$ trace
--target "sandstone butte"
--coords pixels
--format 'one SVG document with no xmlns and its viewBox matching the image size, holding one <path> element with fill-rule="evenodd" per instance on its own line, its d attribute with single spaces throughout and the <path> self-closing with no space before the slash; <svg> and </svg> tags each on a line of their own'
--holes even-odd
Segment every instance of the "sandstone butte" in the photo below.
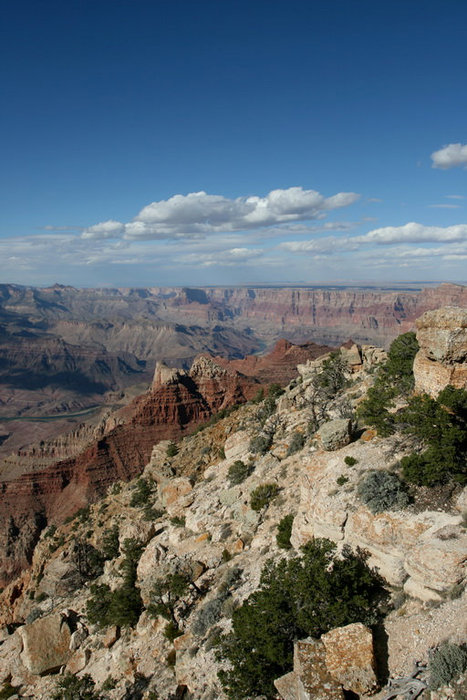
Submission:
<svg viewBox="0 0 467 700">
<path fill-rule="evenodd" d="M 136 696 L 142 680 L 160 697 L 225 699 L 216 674 L 220 666 L 211 642 L 216 629 L 229 630 L 231 610 L 258 588 L 262 568 L 269 557 L 284 556 L 276 541 L 277 524 L 285 514 L 294 513 L 292 544 L 295 550 L 314 537 L 326 537 L 337 543 L 367 549 L 370 564 L 381 572 L 399 603 L 384 621 L 383 646 L 376 645 L 372 632 L 358 622 L 332 630 L 318 639 L 301 639 L 295 643 L 293 671 L 274 680 L 282 700 L 338 700 L 351 692 L 362 700 L 386 700 L 394 694 L 377 686 L 382 662 L 394 679 L 404 677 L 405 688 L 415 661 L 427 662 L 429 649 L 446 639 L 461 644 L 467 640 L 466 535 L 461 513 L 467 509 L 467 488 L 455 487 L 442 503 L 434 501 L 426 507 L 373 513 L 356 497 L 356 485 L 367 470 L 385 470 L 414 448 L 402 433 L 382 439 L 369 430 L 360 437 L 350 435 L 341 411 L 357 407 L 386 353 L 379 348 L 349 344 L 342 352 L 352 385 L 331 399 L 324 423 L 315 435 L 307 435 L 314 378 L 324 358 L 299 363 L 299 378 L 292 380 L 277 401 L 276 411 L 261 428 L 260 405 L 248 404 L 205 430 L 180 441 L 178 455 L 167 457 L 168 439 L 154 445 L 142 474 L 155 484 L 146 504 L 160 512 L 152 518 L 143 517 L 143 507 L 131 505 L 134 483 L 124 483 L 91 506 L 84 522 L 78 519 L 42 536 L 34 549 L 31 566 L 0 593 L 0 683 L 8 681 L 26 697 L 48 700 L 55 691 L 59 666 L 76 675 L 90 674 L 98 689 L 111 677 L 115 686 L 110 696 L 114 700 Z M 90 623 L 85 609 L 90 587 L 80 581 L 75 543 L 85 540 L 97 549 L 113 526 L 119 527 L 119 544 L 136 537 L 144 548 L 136 570 L 136 584 L 145 605 L 150 601 L 154 579 L 183 564 L 196 584 L 177 611 L 183 634 L 172 643 L 164 635 L 165 620 L 142 613 L 134 629 L 100 628 Z M 417 392 L 428 386 L 434 395 L 441 387 L 440 377 L 462 377 L 467 343 L 465 313 L 444 309 L 419 320 L 420 359 L 431 358 L 415 374 Z M 188 373 L 158 365 L 152 390 L 127 415 L 128 426 L 145 414 L 147 396 L 162 391 L 185 398 L 190 385 L 207 401 L 200 388 L 222 407 L 220 390 L 229 382 L 231 396 L 260 386 L 203 356 Z M 250 508 L 250 492 L 265 481 L 279 485 L 281 495 L 259 513 Z M 122 555 L 108 561 L 98 581 L 114 587 L 121 579 Z M 270 450 L 261 456 L 250 453 L 250 441 L 262 428 L 274 436 Z M 255 467 L 242 483 L 230 486 L 228 469 L 238 459 Z M 431 696 L 435 700 L 466 696 L 466 677 L 459 685 Z M 288 450 L 297 432 L 307 437 L 302 449 L 290 455 Z M 209 605 L 211 618 L 205 633 L 199 629 L 199 618 Z M 426 674 L 410 682 L 424 688 Z M 194 401 L 190 412 L 198 417 L 202 410 Z M 142 441 L 150 426 L 146 423 L 137 435 Z M 430 369 L 436 381 L 427 385 Z"/>
<path fill-rule="evenodd" d="M 223 359 L 201 355 L 193 363 L 189 372 L 169 368 L 160 363 L 156 367 L 151 388 L 124 408 L 107 418 L 97 438 L 92 439 L 94 432 L 82 431 L 88 443 L 69 458 L 56 460 L 44 468 L 34 466 L 52 458 L 56 444 L 36 446 L 8 459 L 18 472 L 24 463 L 25 474 L 0 483 L 0 582 L 7 582 L 29 563 L 37 538 L 47 523 L 61 521 L 103 493 L 115 480 L 128 480 L 138 475 L 148 461 L 154 444 L 161 440 L 178 438 L 223 409 L 251 399 L 262 386 L 274 382 L 285 384 L 295 375 L 297 363 L 312 359 L 328 351 L 329 347 L 310 344 L 299 346 L 279 340 L 272 352 L 264 357 L 230 362 Z M 69 448 L 77 448 L 81 443 L 74 433 L 70 437 Z M 60 455 L 67 450 L 66 438 L 59 450 Z M 254 376 L 257 366 L 259 379 Z"/>
</svg>

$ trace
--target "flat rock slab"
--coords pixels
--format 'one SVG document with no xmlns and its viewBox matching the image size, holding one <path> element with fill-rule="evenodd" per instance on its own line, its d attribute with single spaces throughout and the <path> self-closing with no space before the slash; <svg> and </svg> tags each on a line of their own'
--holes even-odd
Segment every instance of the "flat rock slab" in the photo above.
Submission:
<svg viewBox="0 0 467 700">
<path fill-rule="evenodd" d="M 38 675 L 55 671 L 67 663 L 72 653 L 70 649 L 71 630 L 65 618 L 61 614 L 57 613 L 36 620 L 32 623 L 19 629 L 23 642 L 23 651 L 20 657 L 27 669 L 33 674 Z"/>
</svg>

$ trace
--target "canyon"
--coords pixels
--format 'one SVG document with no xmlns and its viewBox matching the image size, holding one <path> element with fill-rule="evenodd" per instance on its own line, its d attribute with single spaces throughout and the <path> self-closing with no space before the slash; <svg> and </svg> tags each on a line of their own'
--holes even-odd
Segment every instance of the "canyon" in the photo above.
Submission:
<svg viewBox="0 0 467 700">
<path fill-rule="evenodd" d="M 49 700 L 65 670 L 80 679 L 89 673 L 96 688 L 111 700 L 158 697 L 215 700 L 227 697 L 216 673 L 227 665 L 216 653 L 216 635 L 230 632 L 235 611 L 259 588 L 262 571 L 272 557 L 275 563 L 298 556 L 302 546 L 324 536 L 340 548 L 365 549 L 369 564 L 383 577 L 390 600 L 380 628 L 369 629 L 357 621 L 314 638 L 296 640 L 293 669 L 274 680 L 281 699 L 321 700 L 354 697 L 388 700 L 413 671 L 414 661 L 421 662 L 418 685 L 428 700 L 466 697 L 467 673 L 448 687 L 433 692 L 426 688 L 429 678 L 423 664 L 429 661 L 433 649 L 444 642 L 466 644 L 466 529 L 467 487 L 451 482 L 439 488 L 410 487 L 411 501 L 374 512 L 362 497 L 359 485 L 371 472 L 401 474 L 400 461 L 418 446 L 402 427 L 384 437 L 370 425 L 353 422 L 386 357 L 385 350 L 371 345 L 347 343 L 340 352 L 345 378 L 338 391 L 326 394 L 320 424 L 315 426 L 316 381 L 334 355 L 304 356 L 304 349 L 281 340 L 271 353 L 271 373 L 281 365 L 280 358 L 299 358 L 296 375 L 275 397 L 273 407 L 259 398 L 222 413 L 229 403 L 250 397 L 266 383 L 246 374 L 259 364 L 264 373 L 266 358 L 235 360 L 232 368 L 226 360 L 199 355 L 189 370 L 157 363 L 149 391 L 108 419 L 108 434 L 101 439 L 114 454 L 118 482 L 113 483 L 104 468 L 100 473 L 102 487 L 89 507 L 41 532 L 30 554 L 30 562 L 0 595 L 0 682 L 9 683 L 25 697 Z M 419 348 L 414 365 L 415 392 L 436 395 L 453 376 L 459 389 L 466 389 L 467 316 L 465 309 L 451 307 L 423 314 L 416 324 Z M 129 541 L 139 546 L 134 582 L 143 605 L 134 626 L 111 624 L 103 628 L 91 620 L 88 605 L 94 585 L 79 572 L 78 544 L 99 551 L 112 531 L 118 534 L 117 548 L 92 580 L 113 591 L 121 587 Z M 161 577 L 189 571 L 191 584 L 175 607 L 179 636 L 169 639 L 166 618 L 149 612 L 155 584 Z M 97 451 L 74 488 L 83 495 L 101 468 Z M 56 512 L 66 513 L 72 493 L 59 484 L 51 501 Z M 275 495 L 259 509 L 253 508 L 253 494 L 266 484 L 276 486 Z M 285 516 L 291 517 L 290 549 L 283 550 L 276 535 Z M 232 467 L 239 462 L 249 467 L 242 480 L 232 481 Z M 127 473 L 139 452 L 149 455 L 140 471 Z M 159 439 L 163 416 L 173 424 L 174 434 Z M 127 456 L 120 437 L 125 431 L 134 444 Z M 197 420 L 217 411 L 217 418 L 193 430 Z M 257 436 L 269 437 L 268 447 L 257 451 Z M 54 465 L 42 471 L 53 479 L 57 477 Z M 14 544 L 14 523 L 10 523 L 10 550 Z M 409 397 L 400 395 L 396 407 L 403 407 Z M 160 423 L 155 417 L 164 397 Z M 178 452 L 169 447 L 177 438 Z M 390 676 L 394 685 L 384 687 Z"/>
</svg>

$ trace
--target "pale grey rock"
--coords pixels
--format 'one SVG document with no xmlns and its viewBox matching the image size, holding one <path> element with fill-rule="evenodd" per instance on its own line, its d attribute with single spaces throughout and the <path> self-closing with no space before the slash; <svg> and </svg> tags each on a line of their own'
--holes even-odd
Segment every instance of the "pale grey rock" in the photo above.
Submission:
<svg viewBox="0 0 467 700">
<path fill-rule="evenodd" d="M 342 448 L 351 442 L 351 421 L 348 419 L 337 419 L 328 422 L 320 426 L 319 433 L 323 447 L 326 451 L 333 451 Z"/>
</svg>

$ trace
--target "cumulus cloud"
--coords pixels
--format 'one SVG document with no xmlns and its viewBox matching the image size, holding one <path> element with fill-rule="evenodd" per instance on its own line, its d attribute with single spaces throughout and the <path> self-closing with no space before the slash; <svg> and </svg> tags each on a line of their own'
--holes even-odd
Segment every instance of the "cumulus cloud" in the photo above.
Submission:
<svg viewBox="0 0 467 700">
<path fill-rule="evenodd" d="M 185 238 L 195 239 L 213 233 L 224 233 L 261 228 L 295 222 L 324 218 L 328 212 L 351 205 L 358 200 L 359 195 L 351 192 L 341 192 L 326 198 L 315 190 L 306 190 L 301 187 L 274 190 L 264 197 L 252 196 L 230 199 L 221 195 L 210 195 L 203 191 L 183 195 L 177 194 L 167 200 L 156 201 L 144 207 L 134 219 L 126 224 L 111 220 L 96 224 L 86 229 L 82 234 L 83 238 L 94 239 L 123 237 L 129 240 L 155 240 Z"/>
<path fill-rule="evenodd" d="M 467 166 L 467 144 L 455 143 L 446 146 L 432 153 L 431 156 L 433 163 L 432 167 L 436 168 L 445 169 L 462 166 Z"/>
</svg>

